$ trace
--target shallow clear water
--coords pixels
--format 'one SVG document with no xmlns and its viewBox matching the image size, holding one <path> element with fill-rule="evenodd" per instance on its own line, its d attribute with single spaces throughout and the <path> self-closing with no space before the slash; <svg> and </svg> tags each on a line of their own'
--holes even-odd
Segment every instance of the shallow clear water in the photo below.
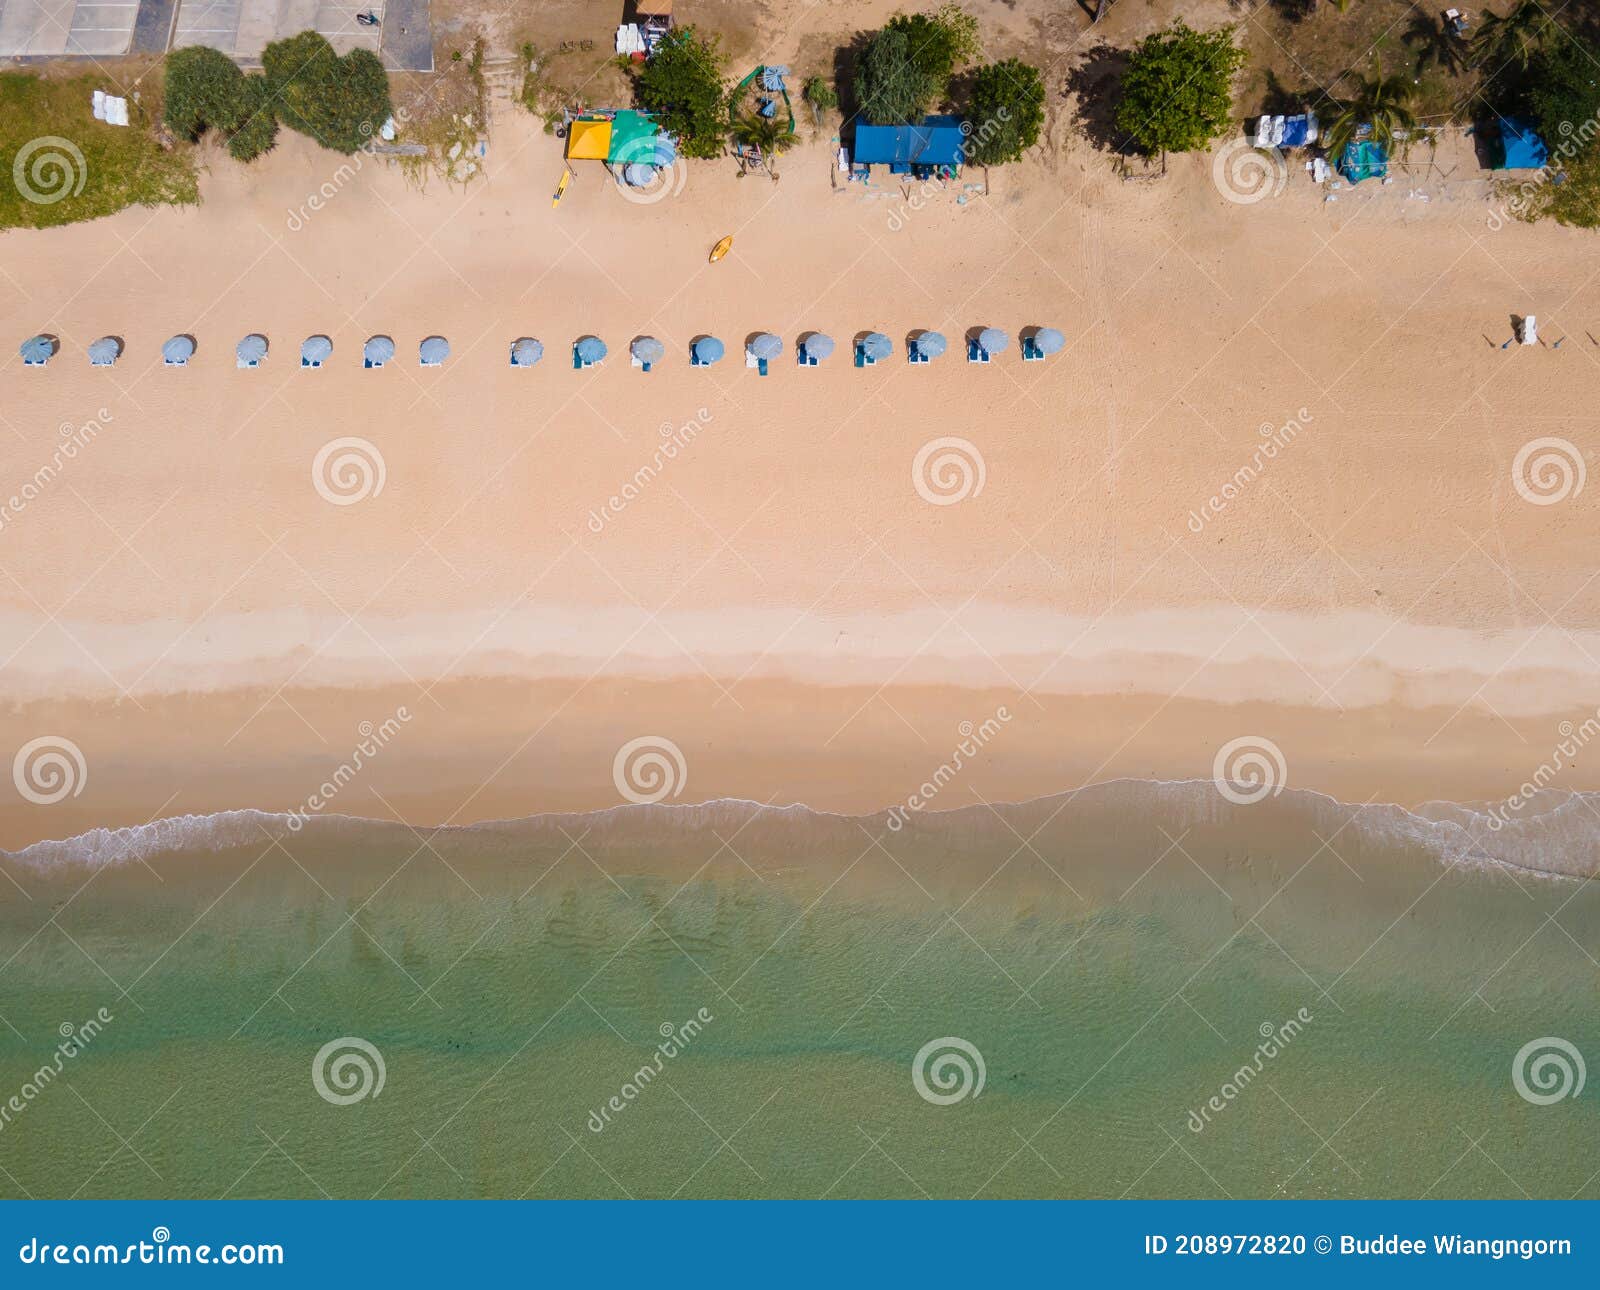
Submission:
<svg viewBox="0 0 1600 1290">
<path fill-rule="evenodd" d="M 1192 794 L 1129 786 L 1115 793 L 918 818 L 898 833 L 873 820 L 721 807 L 631 810 L 436 833 L 320 819 L 299 833 L 251 820 L 247 845 L 216 823 L 174 848 L 99 869 L 7 863 L 30 898 L 8 900 L 0 927 L 0 1098 L 21 1090 L 0 1130 L 0 1194 L 111 1196 L 923 1196 L 1594 1196 L 1600 1114 L 1594 1089 L 1541 1106 L 1518 1094 L 1512 1066 L 1526 1043 L 1549 1036 L 1600 1056 L 1597 893 L 1581 882 L 1445 861 L 1437 850 L 1309 795 L 1235 809 Z M 313 1059 L 328 1042 L 355 1037 L 382 1056 L 382 1090 L 341 1106 L 317 1092 Z M 983 1087 L 943 1106 L 923 1096 L 913 1075 L 919 1050 L 952 1037 L 982 1056 Z M 103 1007 L 110 1018 L 40 1086 L 63 1023 L 80 1025 Z M 682 1038 L 667 1056 L 663 1025 Z"/>
</svg>

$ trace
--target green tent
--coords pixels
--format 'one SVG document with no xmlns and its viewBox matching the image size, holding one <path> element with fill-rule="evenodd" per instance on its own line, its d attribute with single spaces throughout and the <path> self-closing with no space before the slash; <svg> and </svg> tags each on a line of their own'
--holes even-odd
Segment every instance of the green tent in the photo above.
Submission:
<svg viewBox="0 0 1600 1290">
<path fill-rule="evenodd" d="M 632 163 L 653 164 L 655 159 L 655 140 L 661 129 L 652 116 L 632 110 L 618 110 L 613 116 L 610 142 L 606 160 L 611 163 Z"/>
</svg>

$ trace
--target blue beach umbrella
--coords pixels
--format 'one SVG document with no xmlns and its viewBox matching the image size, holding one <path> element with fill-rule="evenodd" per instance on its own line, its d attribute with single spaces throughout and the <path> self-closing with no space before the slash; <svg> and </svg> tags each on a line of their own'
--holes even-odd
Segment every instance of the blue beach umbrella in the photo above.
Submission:
<svg viewBox="0 0 1600 1290">
<path fill-rule="evenodd" d="M 623 176 L 626 184 L 633 187 L 646 187 L 655 179 L 655 166 L 644 163 L 634 162 L 626 165 L 623 170 Z"/>
<path fill-rule="evenodd" d="M 179 335 L 171 338 L 162 345 L 162 354 L 164 362 L 169 365 L 178 366 L 185 365 L 195 352 L 195 342 L 187 336 Z"/>
<path fill-rule="evenodd" d="M 425 366 L 438 366 L 448 357 L 450 350 L 447 340 L 441 336 L 432 336 L 423 340 L 419 348 L 419 356 L 421 364 Z"/>
<path fill-rule="evenodd" d="M 384 335 L 375 335 L 366 341 L 363 350 L 364 366 L 375 368 L 382 366 L 394 358 L 397 349 L 391 337 Z"/>
<path fill-rule="evenodd" d="M 236 361 L 239 366 L 248 367 L 256 366 L 266 357 L 268 350 L 268 340 L 261 334 L 251 333 L 242 338 L 236 346 Z"/>
<path fill-rule="evenodd" d="M 97 367 L 114 365 L 122 351 L 122 345 L 116 338 L 107 336 L 97 339 L 88 346 L 88 356 L 90 364 Z"/>
<path fill-rule="evenodd" d="M 36 335 L 23 343 L 18 351 L 26 364 L 42 365 L 48 362 L 55 352 L 55 343 L 50 336 Z"/>
<path fill-rule="evenodd" d="M 875 332 L 867 334 L 860 343 L 862 352 L 866 358 L 876 361 L 886 358 L 892 353 L 892 344 L 888 336 Z"/>
<path fill-rule="evenodd" d="M 719 339 L 713 336 L 707 336 L 694 341 L 692 348 L 693 357 L 699 364 L 711 364 L 717 362 L 724 356 L 725 346 Z"/>
<path fill-rule="evenodd" d="M 1059 330 L 1046 327 L 1036 331 L 1032 338 L 1034 346 L 1040 353 L 1047 355 L 1055 354 L 1064 349 L 1065 342 L 1063 334 Z"/>
<path fill-rule="evenodd" d="M 331 355 L 333 346 L 331 340 L 326 335 L 318 334 L 306 338 L 301 347 L 302 364 L 319 365 L 327 360 Z"/>
<path fill-rule="evenodd" d="M 804 340 L 803 345 L 806 355 L 819 361 L 826 359 L 835 352 L 835 343 L 831 337 L 822 333 L 817 333 Z"/>
<path fill-rule="evenodd" d="M 931 359 L 939 357 L 947 351 L 948 345 L 947 339 L 943 334 L 936 331 L 924 331 L 916 339 L 914 343 L 919 354 L 923 355 Z"/>
<path fill-rule="evenodd" d="M 774 334 L 762 332 L 752 337 L 747 346 L 747 352 L 755 358 L 771 360 L 780 356 L 783 351 L 783 341 Z"/>
<path fill-rule="evenodd" d="M 631 347 L 632 357 L 644 364 L 653 364 L 664 358 L 665 348 L 661 341 L 651 336 L 642 336 L 633 341 Z"/>
<path fill-rule="evenodd" d="M 543 357 L 543 344 L 532 337 L 522 337 L 513 343 L 510 357 L 511 365 L 515 367 L 532 367 Z"/>
<path fill-rule="evenodd" d="M 575 351 L 578 358 L 586 364 L 596 363 L 604 359 L 607 353 L 607 348 L 603 342 L 594 336 L 585 336 L 576 343 Z"/>
<path fill-rule="evenodd" d="M 978 344 L 982 350 L 991 355 L 1003 352 L 1009 345 L 1009 335 L 998 328 L 986 327 L 979 333 Z"/>
</svg>

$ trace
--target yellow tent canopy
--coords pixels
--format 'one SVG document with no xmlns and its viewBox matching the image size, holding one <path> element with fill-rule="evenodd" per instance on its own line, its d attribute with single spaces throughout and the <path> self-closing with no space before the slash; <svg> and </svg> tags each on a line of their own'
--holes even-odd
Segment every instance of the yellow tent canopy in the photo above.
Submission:
<svg viewBox="0 0 1600 1290">
<path fill-rule="evenodd" d="M 612 129 L 610 120 L 579 120 L 572 121 L 568 130 L 566 157 L 570 160 L 594 160 L 605 161 L 609 155 Z"/>
</svg>

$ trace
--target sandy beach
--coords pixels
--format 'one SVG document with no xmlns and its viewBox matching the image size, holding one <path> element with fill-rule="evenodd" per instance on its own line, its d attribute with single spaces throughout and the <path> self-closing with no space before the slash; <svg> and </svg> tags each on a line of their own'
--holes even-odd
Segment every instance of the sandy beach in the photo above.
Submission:
<svg viewBox="0 0 1600 1290">
<path fill-rule="evenodd" d="M 419 190 L 374 158 L 339 159 L 293 136 L 248 171 L 214 153 L 198 210 L 146 210 L 0 242 L 8 334 L 57 333 L 64 353 L 45 371 L 23 371 L 8 341 L 0 650 L 7 747 L 61 736 L 85 753 L 82 791 L 47 806 L 9 795 L 0 814 L 0 846 L 229 807 L 290 810 L 398 708 L 414 715 L 337 809 L 426 825 L 615 805 L 610 759 L 628 738 L 665 735 L 686 752 L 686 801 L 726 796 L 863 811 L 898 803 L 973 725 L 1004 707 L 1015 717 L 940 806 L 1025 797 L 1119 776 L 1204 779 L 1227 741 L 1262 736 L 1283 749 L 1291 783 L 1355 801 L 1495 800 L 1513 791 L 1600 702 L 1600 596 L 1588 567 L 1597 493 L 1570 476 L 1583 462 L 1523 447 L 1544 438 L 1590 452 L 1600 286 L 1583 267 L 1582 235 L 1546 225 L 1501 227 L 1482 198 L 1421 201 L 1373 184 L 1330 205 L 1298 174 L 1270 201 L 1229 201 L 1204 155 L 1175 158 L 1164 182 L 1123 183 L 1062 115 L 1039 157 L 948 189 L 838 183 L 826 131 L 783 159 L 778 184 L 706 162 L 652 205 L 626 201 L 597 168 L 582 170 L 553 210 L 560 146 L 523 113 L 496 119 L 484 182 Z M 929 326 L 958 338 L 979 325 L 1060 327 L 1069 348 L 1047 362 L 905 364 L 905 334 Z M 835 336 L 842 353 L 814 371 L 780 359 L 765 380 L 740 362 L 749 333 Z M 849 338 L 873 328 L 892 336 L 897 354 L 871 371 L 851 368 Z M 1562 347 L 1501 350 L 1512 316 L 1527 313 Z M 643 333 L 662 339 L 668 358 L 647 376 L 628 366 L 627 341 Z M 108 331 L 128 345 L 116 369 L 90 370 L 82 347 Z M 273 343 L 261 370 L 235 370 L 232 345 L 251 330 Z M 507 346 L 521 334 L 542 338 L 547 358 L 531 372 L 507 367 Z M 729 360 L 692 371 L 685 349 L 702 332 L 725 339 Z M 590 332 L 611 346 L 601 368 L 573 372 L 569 345 Z M 399 362 L 363 372 L 361 343 L 374 332 L 395 337 Z M 320 331 L 334 339 L 329 367 L 299 370 L 299 340 Z M 188 369 L 162 368 L 160 343 L 180 331 L 199 340 Z M 442 369 L 418 368 L 416 343 L 440 332 L 454 348 Z M 323 447 L 353 436 L 361 470 L 338 478 Z M 1553 786 L 1600 788 L 1583 760 Z M 715 266 L 705 252 L 729 232 L 737 251 Z"/>
</svg>

